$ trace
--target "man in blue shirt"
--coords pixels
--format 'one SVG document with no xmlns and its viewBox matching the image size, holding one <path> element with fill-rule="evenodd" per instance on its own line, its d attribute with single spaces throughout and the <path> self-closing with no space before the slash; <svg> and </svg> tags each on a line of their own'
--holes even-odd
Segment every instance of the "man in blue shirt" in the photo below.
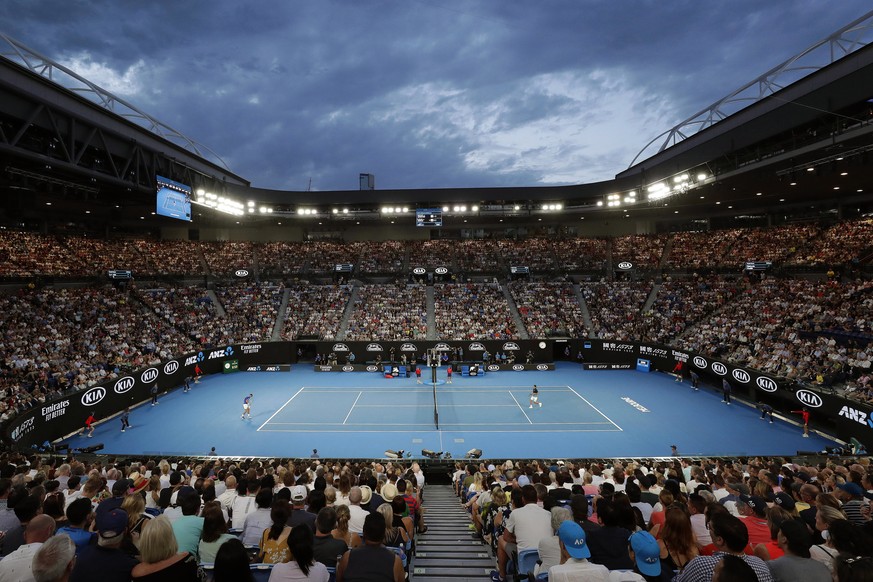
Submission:
<svg viewBox="0 0 873 582">
<path fill-rule="evenodd" d="M 69 536 L 76 546 L 76 553 L 77 555 L 89 545 L 96 538 L 97 534 L 87 530 L 92 513 L 91 501 L 86 498 L 79 498 L 69 504 L 66 510 L 66 514 L 69 525 L 61 527 L 57 531 L 58 534 L 65 534 Z"/>
</svg>

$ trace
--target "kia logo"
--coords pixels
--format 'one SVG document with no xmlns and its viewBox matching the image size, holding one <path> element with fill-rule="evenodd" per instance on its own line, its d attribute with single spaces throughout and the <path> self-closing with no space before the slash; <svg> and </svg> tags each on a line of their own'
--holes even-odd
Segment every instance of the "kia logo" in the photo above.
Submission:
<svg viewBox="0 0 873 582">
<path fill-rule="evenodd" d="M 622 270 L 628 270 L 632 268 L 633 267 L 632 263 L 627 261 L 623 261 L 623 262 L 618 263 L 618 268 Z"/>
<path fill-rule="evenodd" d="M 720 362 L 714 362 L 711 367 L 712 371 L 717 374 L 722 376 L 726 375 L 728 370 L 726 366 Z"/>
<path fill-rule="evenodd" d="M 708 364 L 706 360 L 703 358 L 699 356 L 695 356 L 693 359 L 693 364 L 697 367 L 702 369 L 706 368 Z"/>
<path fill-rule="evenodd" d="M 538 364 L 536 367 L 537 370 L 543 371 L 548 370 L 548 365 L 544 364 Z"/>
<path fill-rule="evenodd" d="M 426 269 L 422 267 L 417 267 L 413 269 L 413 274 L 418 275 L 422 275 L 426 273 Z"/>
<path fill-rule="evenodd" d="M 367 372 L 377 372 L 378 370 L 378 366 L 372 365 L 368 365 L 366 369 Z"/>
<path fill-rule="evenodd" d="M 83 394 L 81 400 L 82 406 L 90 406 L 95 405 L 101 401 L 106 395 L 106 390 L 102 387 L 94 387 Z"/>
<path fill-rule="evenodd" d="M 448 268 L 444 267 L 438 267 L 435 269 L 435 273 L 439 275 L 444 275 L 448 273 Z"/>
<path fill-rule="evenodd" d="M 116 381 L 114 385 L 114 391 L 118 394 L 122 394 L 127 392 L 133 388 L 135 384 L 135 379 L 129 376 L 126 376 Z"/>
<path fill-rule="evenodd" d="M 249 276 L 249 271 L 245 269 L 239 269 L 235 271 L 235 276 L 237 277 L 244 278 Z"/>
<path fill-rule="evenodd" d="M 491 364 L 493 365 L 489 365 L 487 368 L 488 371 L 499 371 L 499 365 L 497 365 Z"/>
<path fill-rule="evenodd" d="M 179 368 L 179 363 L 175 360 L 167 363 L 164 367 L 164 371 L 165 375 L 170 375 L 175 373 Z"/>
<path fill-rule="evenodd" d="M 767 392 L 775 392 L 778 386 L 776 382 L 768 377 L 761 376 L 757 378 L 756 383 L 759 388 Z"/>
<path fill-rule="evenodd" d="M 744 384 L 749 382 L 751 378 L 749 374 L 745 370 L 739 369 L 733 369 L 732 375 L 737 381 Z"/>
<path fill-rule="evenodd" d="M 817 408 L 821 407 L 823 403 L 821 397 L 817 394 L 808 390 L 802 389 L 796 392 L 795 395 L 798 400 L 805 405 L 810 407 Z"/>
<path fill-rule="evenodd" d="M 515 371 L 522 371 L 524 370 L 524 366 L 521 364 L 514 364 L 511 368 Z"/>
<path fill-rule="evenodd" d="M 450 351 L 450 348 L 448 344 L 444 343 L 440 343 L 435 346 L 434 347 L 435 350 L 440 351 Z"/>
<path fill-rule="evenodd" d="M 156 368 L 149 368 L 142 373 L 141 378 L 141 382 L 148 384 L 154 381 L 158 378 L 159 372 Z"/>
<path fill-rule="evenodd" d="M 349 349 L 347 345 L 342 343 L 338 343 L 333 345 L 332 351 L 349 351 Z"/>
<path fill-rule="evenodd" d="M 342 371 L 346 372 L 350 372 L 354 371 L 354 367 L 351 365 L 345 365 L 347 366 L 343 366 Z"/>
</svg>

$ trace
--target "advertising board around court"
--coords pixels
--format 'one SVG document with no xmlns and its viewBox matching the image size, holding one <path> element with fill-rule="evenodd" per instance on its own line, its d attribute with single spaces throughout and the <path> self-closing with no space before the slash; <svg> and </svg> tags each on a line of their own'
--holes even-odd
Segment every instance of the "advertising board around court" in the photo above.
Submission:
<svg viewBox="0 0 873 582">
<path fill-rule="evenodd" d="M 355 366 L 373 364 L 377 362 L 400 362 L 405 355 L 408 363 L 426 361 L 426 355 L 429 350 L 436 349 L 447 354 L 450 361 L 481 362 L 487 351 L 489 364 L 498 365 L 495 358 L 498 354 L 514 356 L 514 364 L 526 364 L 529 358 L 536 369 L 536 364 L 548 364 L 553 362 L 553 340 L 536 340 L 428 341 L 423 341 L 316 342 L 316 350 L 324 363 L 332 353 L 336 359 L 336 363 L 333 367 L 342 372 L 345 364 Z M 511 364 L 508 369 L 513 369 Z"/>
</svg>

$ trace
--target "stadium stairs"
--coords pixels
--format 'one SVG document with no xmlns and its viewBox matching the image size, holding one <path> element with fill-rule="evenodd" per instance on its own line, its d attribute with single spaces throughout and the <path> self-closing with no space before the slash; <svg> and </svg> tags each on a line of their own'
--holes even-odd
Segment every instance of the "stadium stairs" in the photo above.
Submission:
<svg viewBox="0 0 873 582">
<path fill-rule="evenodd" d="M 517 305 L 512 295 L 508 286 L 501 286 L 502 292 L 506 299 L 509 307 L 510 313 L 517 330 L 519 330 L 520 339 L 530 339 L 530 338 L 519 312 Z"/>
<path fill-rule="evenodd" d="M 343 317 L 341 320 L 338 332 L 336 336 L 338 340 L 345 340 L 348 329 L 350 319 L 354 311 L 355 306 L 359 296 L 359 287 L 353 284 L 351 293 L 347 303 Z"/>
<path fill-rule="evenodd" d="M 226 313 L 224 308 L 216 294 L 213 289 L 207 289 L 206 292 L 213 304 L 215 310 L 218 317 L 225 317 Z"/>
<path fill-rule="evenodd" d="M 427 336 L 426 334 L 427 339 L 433 341 L 438 339 L 436 330 L 435 315 L 435 294 L 433 285 L 427 285 L 426 290 Z"/>
<path fill-rule="evenodd" d="M 287 307 L 290 297 L 290 289 L 286 288 L 283 292 L 281 303 L 277 315 L 271 335 L 271 341 L 280 341 L 284 324 L 284 320 Z"/>
<path fill-rule="evenodd" d="M 580 307 L 584 323 L 587 330 L 593 330 L 593 326 L 588 308 L 582 292 L 580 284 L 573 284 L 573 291 L 576 297 Z"/>
<path fill-rule="evenodd" d="M 474 581 L 478 580 L 485 581 L 490 579 L 490 571 L 495 568 L 495 561 L 488 546 L 478 538 L 470 528 L 472 522 L 450 485 L 429 485 L 425 488 L 423 505 L 427 510 L 425 515 L 428 531 L 415 537 L 416 550 L 410 566 L 410 579 L 419 582 L 457 582 L 469 580 Z"/>
<path fill-rule="evenodd" d="M 658 294 L 663 286 L 661 283 L 654 283 L 649 295 L 641 309 L 641 313 L 647 312 L 651 307 L 657 298 Z"/>
</svg>

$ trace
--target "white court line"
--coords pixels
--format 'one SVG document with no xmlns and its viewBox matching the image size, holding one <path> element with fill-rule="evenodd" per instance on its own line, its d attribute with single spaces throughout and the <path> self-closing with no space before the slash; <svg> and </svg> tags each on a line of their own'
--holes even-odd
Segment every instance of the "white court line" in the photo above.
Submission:
<svg viewBox="0 0 873 582">
<path fill-rule="evenodd" d="M 533 424 L 531 419 L 528 416 L 523 409 L 520 404 L 514 396 L 511 391 L 508 390 L 508 392 L 512 398 L 515 402 L 519 409 L 520 410 L 521 410 L 524 415 L 528 420 L 530 424 Z"/>
<path fill-rule="evenodd" d="M 425 407 L 432 408 L 432 404 L 398 404 L 392 403 L 386 404 L 366 404 L 358 405 L 358 407 L 374 407 L 383 408 L 387 406 L 394 407 Z M 453 406 L 474 407 L 515 407 L 515 405 L 503 404 L 458 404 Z"/>
<path fill-rule="evenodd" d="M 567 386 L 570 390 L 585 402 L 592 408 L 605 418 L 616 427 L 620 431 L 624 430 L 620 427 L 613 421 L 585 398 L 582 396 L 571 387 Z"/>
<path fill-rule="evenodd" d="M 562 429 L 558 430 L 550 429 L 533 429 L 520 431 L 525 433 L 529 432 L 540 433 L 563 433 L 576 432 L 580 433 L 595 432 L 618 432 L 622 430 L 581 429 Z M 422 432 L 429 432 L 434 431 L 442 433 L 442 431 L 437 431 L 434 428 L 429 431 L 422 431 L 420 426 L 418 429 L 398 430 L 356 430 L 347 432 L 360 433 L 413 433 L 418 434 Z M 311 433 L 340 434 L 346 434 L 346 431 L 326 430 L 294 430 L 284 429 L 276 430 L 266 429 L 260 432 Z M 452 431 L 466 434 L 467 433 L 474 433 L 495 434 L 494 431 L 464 430 Z"/>
<path fill-rule="evenodd" d="M 382 422 L 368 423 L 345 424 L 318 422 L 277 422 L 270 425 L 299 425 L 336 426 L 338 427 L 343 426 L 349 427 L 378 425 L 381 426 L 400 426 L 427 427 L 427 424 L 404 423 L 386 423 Z M 538 422 L 537 426 L 541 425 L 574 426 L 601 425 L 615 425 L 611 422 Z M 506 426 L 507 422 L 493 423 L 468 422 L 460 423 L 442 423 L 441 421 L 440 426 Z"/>
<path fill-rule="evenodd" d="M 355 407 L 363 392 L 359 392 L 357 397 L 344 420 L 342 424 L 345 425 L 347 421 Z"/>
<path fill-rule="evenodd" d="M 301 387 L 300 390 L 296 393 L 289 399 L 271 416 L 256 430 L 260 432 L 262 428 L 269 423 L 272 418 L 274 417 L 286 406 L 298 395 L 303 391 L 305 387 Z"/>
<path fill-rule="evenodd" d="M 365 389 L 363 391 L 369 394 L 381 393 L 394 394 L 430 394 L 432 390 L 373 390 Z M 450 390 L 438 390 L 438 394 L 445 393 L 485 393 L 492 394 L 498 390 L 475 390 L 454 389 Z M 310 389 L 308 393 L 356 393 L 361 390 L 342 390 L 344 389 L 328 390 Z M 568 387 L 566 386 L 560 389 L 548 389 L 538 388 L 538 392 L 566 392 Z M 529 386 L 512 387 L 513 388 L 530 390 Z M 507 387 L 498 387 L 504 390 Z"/>
</svg>

